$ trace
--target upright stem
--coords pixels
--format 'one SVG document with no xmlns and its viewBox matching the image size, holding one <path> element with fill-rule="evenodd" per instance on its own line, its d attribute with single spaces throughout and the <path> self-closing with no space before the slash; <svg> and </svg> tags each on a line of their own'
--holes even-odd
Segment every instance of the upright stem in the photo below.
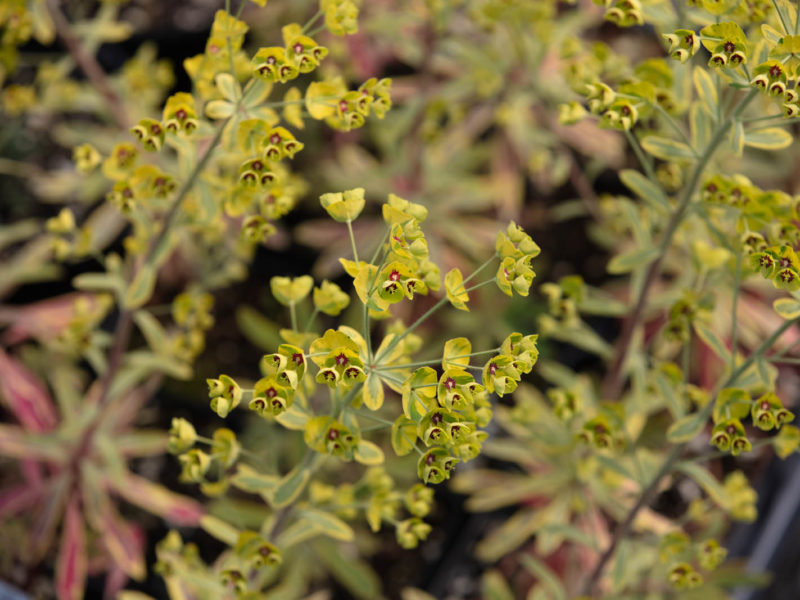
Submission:
<svg viewBox="0 0 800 600">
<path fill-rule="evenodd" d="M 649 265 L 633 311 L 623 328 L 608 375 L 603 386 L 604 398 L 615 399 L 619 397 L 624 381 L 623 370 L 629 354 L 634 333 L 643 319 L 645 309 L 651 289 L 660 274 L 663 260 L 674 235 L 690 204 L 704 170 L 717 148 L 724 138 L 736 118 L 740 116 L 746 107 L 757 95 L 758 91 L 753 89 L 742 99 L 736 109 L 721 123 L 695 166 L 690 179 L 683 191 L 678 204 L 665 229 L 659 248 L 659 254 Z"/>
<path fill-rule="evenodd" d="M 359 262 L 356 244 L 352 227 L 350 219 L 346 221 L 353 255 L 353 260 L 357 263 Z"/>
<path fill-rule="evenodd" d="M 59 6 L 58 0 L 47 0 L 47 6 L 57 33 L 75 61 L 87 77 L 92 86 L 98 91 L 103 98 L 109 111 L 117 126 L 124 130 L 129 129 L 131 122 L 121 98 L 111 86 L 106 74 L 93 55 L 89 54 L 85 49 L 61 10 Z"/>
<path fill-rule="evenodd" d="M 738 314 L 738 302 L 740 287 L 742 264 L 742 251 L 738 249 L 737 255 L 732 304 L 731 327 L 731 363 L 730 368 L 732 372 L 735 367 L 737 346 Z"/>
</svg>

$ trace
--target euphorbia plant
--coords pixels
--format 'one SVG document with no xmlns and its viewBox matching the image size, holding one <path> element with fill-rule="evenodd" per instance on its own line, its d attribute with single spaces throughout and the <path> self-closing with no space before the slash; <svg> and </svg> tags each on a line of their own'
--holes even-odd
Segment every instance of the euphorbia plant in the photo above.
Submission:
<svg viewBox="0 0 800 600">
<path fill-rule="evenodd" d="M 39 117 L 80 110 L 114 123 L 91 135 L 74 125 L 53 133 L 71 152 L 76 167 L 57 176 L 12 163 L 42 197 L 71 204 L 42 223 L 23 222 L 0 230 L 9 265 L 0 274 L 0 294 L 58 274 L 60 264 L 81 272 L 71 281 L 80 294 L 0 311 L 8 327 L 0 359 L 0 393 L 22 426 L 2 425 L 0 453 L 19 461 L 21 474 L 0 510 L 19 513 L 36 500 L 33 563 L 41 559 L 63 514 L 56 584 L 63 597 L 81 596 L 88 557 L 107 552 L 114 562 L 108 590 L 143 574 L 140 536 L 119 516 L 113 496 L 138 504 L 176 524 L 197 524 L 223 544 L 214 557 L 174 530 L 156 547 L 157 567 L 172 597 L 302 597 L 327 570 L 361 598 L 382 593 L 369 568 L 347 554 L 385 527 L 402 548 L 415 548 L 430 535 L 434 488 L 453 479 L 476 511 L 518 504 L 517 513 L 476 547 L 480 559 L 523 568 L 485 576 L 486 595 L 543 597 L 719 594 L 728 580 L 723 534 L 727 520 L 754 520 L 755 495 L 742 471 L 719 468 L 719 458 L 774 449 L 782 458 L 795 451 L 800 437 L 777 365 L 790 360 L 800 297 L 797 200 L 762 165 L 793 141 L 785 128 L 797 115 L 798 14 L 792 2 L 610 0 L 573 8 L 553 2 L 452 1 L 415 6 L 404 27 L 380 21 L 392 7 L 367 7 L 372 36 L 334 40 L 359 33 L 359 7 L 352 0 L 324 0 L 301 5 L 309 20 L 282 26 L 279 41 L 248 49 L 248 15 L 268 14 L 263 1 L 217 11 L 203 52 L 183 62 L 193 87 L 165 98 L 172 74 L 145 49 L 109 80 L 91 57 L 100 43 L 128 35 L 111 1 L 74 29 L 54 2 L 13 2 L 1 9 L 3 77 L 12 72 L 18 46 L 33 33 L 45 44 L 58 33 L 73 58 L 38 68 L 32 85 L 11 83 L 2 93 L 5 113 Z M 202 372 L 214 425 L 169 413 L 170 434 L 134 430 L 135 417 L 165 376 L 188 380 L 214 323 L 212 294 L 243 278 L 260 244 L 275 246 L 283 218 L 311 188 L 298 167 L 314 139 L 313 120 L 337 132 L 331 145 L 343 151 L 321 161 L 327 182 L 317 204 L 333 221 L 301 227 L 302 238 L 342 239 L 329 250 L 346 276 L 331 282 L 285 269 L 268 281 L 272 297 L 289 312 L 270 347 L 233 373 Z M 527 314 L 538 245 L 514 222 L 487 237 L 493 221 L 463 218 L 463 212 L 495 205 L 517 213 L 522 168 L 537 191 L 549 191 L 568 180 L 582 198 L 555 208 L 559 216 L 589 215 L 592 239 L 612 254 L 607 271 L 618 278 L 604 289 L 569 274 L 540 286 L 538 332 L 543 340 L 570 343 L 599 358 L 586 373 L 555 362 L 551 351 L 538 366 L 542 391 L 521 382 L 540 356 L 535 333 L 487 332 L 486 308 L 465 331 L 436 331 L 442 308 L 472 316 L 478 287 L 495 286 Z M 617 173 L 630 196 L 597 196 L 589 184 L 598 164 L 581 134 L 598 126 L 610 148 L 623 138 L 642 167 Z M 392 117 L 392 81 L 368 70 L 381 62 L 356 50 L 381 36 L 419 71 L 420 104 L 406 85 L 401 109 Z M 619 27 L 655 26 L 666 46 L 651 45 L 653 58 L 626 57 L 611 44 L 582 42 L 574 35 L 604 19 Z M 129 459 L 168 450 L 175 455 L 183 481 L 210 498 L 208 510 L 132 473 Z M 652 504 L 659 491 L 679 481 L 693 481 L 687 511 L 669 520 Z M 352 146 L 352 132 L 367 125 L 379 160 Z M 482 453 L 520 467 L 513 473 L 473 468 Z M 613 342 L 594 330 L 597 317 L 625 318 Z M 445 254 L 443 239 L 485 263 L 470 272 L 464 255 Z M 70 59 L 87 74 L 85 84 L 69 80 Z M 422 53 L 404 42 L 407 30 L 420 36 Z M 494 413 L 504 433 L 486 439 Z M 549 109 L 562 100 L 559 123 Z M 495 240 L 493 252 L 474 234 Z M 346 65 L 358 57 L 357 78 Z M 564 247 L 544 253 L 557 260 Z"/>
<path fill-rule="evenodd" d="M 496 254 L 465 279 L 457 268 L 446 274 L 444 295 L 413 323 L 391 322 L 377 339 L 372 322 L 391 318 L 390 306 L 440 289 L 440 271 L 430 258 L 422 228 L 428 210 L 392 194 L 381 210 L 387 231 L 368 262 L 361 259 L 351 225 L 365 207 L 363 188 L 322 195 L 321 204 L 333 219 L 346 225 L 352 245 L 353 260 L 341 258 L 362 306 L 360 331 L 344 324 L 320 334 L 311 331 L 318 313 L 336 316 L 347 306 L 350 297 L 331 281 L 313 289 L 313 312 L 305 329 L 298 327 L 297 308 L 312 294 L 312 277 L 274 277 L 270 283 L 274 298 L 289 308 L 291 326 L 280 331 L 285 343 L 260 359 L 261 377 L 247 390 L 227 375 L 208 380 L 211 409 L 224 419 L 240 406 L 284 428 L 301 432 L 307 449 L 287 473 L 262 472 L 257 462 L 249 465 L 230 429 L 218 429 L 210 443 L 212 454 L 192 446 L 199 439 L 187 422 L 176 422 L 171 435 L 186 480 L 200 482 L 205 492 L 216 497 L 230 486 L 261 497 L 272 510 L 256 530 L 241 529 L 214 517 L 204 518 L 203 526 L 231 548 L 216 561 L 219 588 L 205 581 L 201 591 L 189 575 L 200 566 L 186 557 L 176 533 L 160 554 L 161 568 L 180 585 L 197 594 L 222 594 L 226 587 L 240 595 L 258 594 L 280 577 L 278 566 L 287 560 L 293 564 L 309 551 L 302 546 L 321 535 L 349 542 L 355 534 L 348 522 L 362 514 L 374 532 L 385 523 L 394 528 L 398 544 L 411 549 L 427 537 L 431 527 L 422 520 L 429 512 L 433 491 L 422 484 L 438 484 L 448 479 L 458 464 L 478 457 L 492 413 L 490 394 L 509 395 L 537 361 L 536 335 L 511 334 L 499 347 L 473 352 L 468 338 L 447 340 L 439 358 L 419 361 L 413 359 L 424 343 L 414 331 L 439 309 L 448 304 L 468 312 L 469 291 L 494 283 L 507 295 L 527 295 L 534 275 L 529 262 L 540 252 L 536 243 L 514 223 L 497 236 Z M 377 441 L 388 440 L 397 457 L 416 453 L 416 474 L 421 481 L 402 491 L 383 468 L 385 453 Z M 318 473 L 328 456 L 370 467 L 356 484 L 319 481 Z M 496 273 L 477 283 L 468 284 L 496 260 Z M 482 367 L 470 364 L 478 357 L 487 357 Z M 230 450 L 220 451 L 223 435 Z"/>
</svg>

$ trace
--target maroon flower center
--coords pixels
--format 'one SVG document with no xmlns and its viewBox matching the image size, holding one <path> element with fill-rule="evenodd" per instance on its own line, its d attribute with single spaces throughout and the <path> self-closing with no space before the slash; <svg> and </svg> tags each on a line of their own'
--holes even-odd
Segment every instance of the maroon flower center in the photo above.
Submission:
<svg viewBox="0 0 800 600">
<path fill-rule="evenodd" d="M 338 354 L 335 359 L 337 365 L 342 366 L 348 364 L 349 360 L 343 353 Z"/>
<path fill-rule="evenodd" d="M 736 47 L 734 43 L 730 41 L 727 41 L 724 45 L 724 49 L 726 53 L 731 53 L 734 51 Z"/>
<path fill-rule="evenodd" d="M 455 389 L 454 388 L 456 384 L 455 380 L 452 378 L 448 378 L 445 382 L 445 387 L 449 390 Z"/>
</svg>

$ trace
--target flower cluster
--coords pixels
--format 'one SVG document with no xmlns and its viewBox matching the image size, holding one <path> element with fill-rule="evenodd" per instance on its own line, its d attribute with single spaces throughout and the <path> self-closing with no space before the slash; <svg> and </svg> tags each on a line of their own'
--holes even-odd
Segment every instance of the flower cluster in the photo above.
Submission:
<svg viewBox="0 0 800 600">
<path fill-rule="evenodd" d="M 641 4 L 639 0 L 606 0 L 606 6 L 605 19 L 621 27 L 629 27 L 643 24 L 643 16 Z"/>
<path fill-rule="evenodd" d="M 340 76 L 331 80 L 311 83 L 306 90 L 305 101 L 306 108 L 311 117 L 318 120 L 323 120 L 334 129 L 346 131 L 363 126 L 367 117 L 372 113 L 381 120 L 392 105 L 390 93 L 391 79 L 387 78 L 380 79 L 370 78 L 355 90 L 349 90 Z"/>
<path fill-rule="evenodd" d="M 719 544 L 717 540 L 711 538 L 701 542 L 693 543 L 688 535 L 679 529 L 669 533 L 662 538 L 659 549 L 659 557 L 662 563 L 669 563 L 668 581 L 677 589 L 689 589 L 697 587 L 703 583 L 704 578 L 700 571 L 710 572 L 715 570 L 724 560 L 727 555 L 727 550 Z"/>
<path fill-rule="evenodd" d="M 505 232 L 500 232 L 496 238 L 495 248 L 501 262 L 498 268 L 495 279 L 500 290 L 508 296 L 513 296 L 514 292 L 522 296 L 527 296 L 530 287 L 535 274 L 530 265 L 530 261 L 540 254 L 540 248 L 525 231 L 512 222 Z"/>
<path fill-rule="evenodd" d="M 427 209 L 390 193 L 387 201 L 383 206 L 383 219 L 390 228 L 388 243 L 384 246 L 383 258 L 379 265 L 340 259 L 345 270 L 354 280 L 354 287 L 360 299 L 375 313 L 387 316 L 389 306 L 404 299 L 413 299 L 415 294 L 426 295 L 429 290 L 438 290 L 441 284 L 439 267 L 429 258 L 427 241 L 419 224 L 427 218 Z M 339 194 L 326 194 L 321 197 L 322 205 L 335 220 L 350 221 L 360 212 L 363 205 L 363 190 L 359 189 Z"/>
<path fill-rule="evenodd" d="M 793 413 L 784 408 L 779 398 L 773 393 L 767 393 L 754 400 L 750 396 L 745 390 L 736 388 L 725 388 L 719 395 L 714 406 L 713 418 L 715 425 L 712 431 L 711 444 L 724 452 L 730 451 L 734 456 L 751 450 L 752 446 L 741 420 L 750 415 L 754 426 L 763 431 L 768 431 L 779 428 L 795 419 Z"/>
<path fill-rule="evenodd" d="M 252 59 L 253 75 L 269 82 L 277 82 L 284 83 L 296 78 L 301 74 L 313 71 L 328 54 L 328 49 L 319 45 L 311 38 L 304 34 L 299 24 L 291 24 L 282 29 L 284 47 L 267 47 L 259 49 Z"/>
</svg>

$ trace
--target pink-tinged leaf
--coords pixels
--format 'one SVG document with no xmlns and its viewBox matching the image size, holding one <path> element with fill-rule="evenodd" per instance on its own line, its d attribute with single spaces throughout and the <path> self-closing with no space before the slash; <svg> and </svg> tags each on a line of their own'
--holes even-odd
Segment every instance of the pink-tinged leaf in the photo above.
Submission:
<svg viewBox="0 0 800 600">
<path fill-rule="evenodd" d="M 106 570 L 103 598 L 118 598 L 118 594 L 125 586 L 128 581 L 128 576 L 116 563 L 112 563 Z"/>
<path fill-rule="evenodd" d="M 202 505 L 188 497 L 173 493 L 162 486 L 151 482 L 139 476 L 129 473 L 119 485 L 114 481 L 107 482 L 112 486 L 113 491 L 129 502 L 157 515 L 176 525 L 183 526 L 198 526 L 201 517 L 206 513 Z"/>
<path fill-rule="evenodd" d="M 42 465 L 35 460 L 29 459 L 20 461 L 20 470 L 30 486 L 40 486 L 43 482 Z"/>
<path fill-rule="evenodd" d="M 82 514 L 80 510 L 78 496 L 74 495 L 70 499 L 66 509 L 60 547 L 56 564 L 56 587 L 57 597 L 61 600 L 81 600 L 84 594 L 87 572 L 87 557 L 85 533 Z"/>
<path fill-rule="evenodd" d="M 44 500 L 42 504 L 30 533 L 30 552 L 32 560 L 36 561 L 42 558 L 53 544 L 56 528 L 62 518 L 72 487 L 72 478 L 65 472 L 56 476 L 50 483 L 46 492 L 43 496 Z"/>
<path fill-rule="evenodd" d="M 56 425 L 58 419 L 55 408 L 47 388 L 34 374 L 18 361 L 8 355 L 0 348 L 0 397 L 9 409 L 26 429 L 33 431 L 45 431 L 52 430 Z"/>
<path fill-rule="evenodd" d="M 141 531 L 123 520 L 109 502 L 106 512 L 100 518 L 102 527 L 99 531 L 103 544 L 115 562 L 124 573 L 135 580 L 141 580 L 145 578 L 146 572 L 144 557 L 144 539 Z"/>
<path fill-rule="evenodd" d="M 21 427 L 0 424 L 0 456 L 6 456 L 21 459 L 37 459 L 57 463 L 65 459 L 64 450 L 59 441 L 52 436 L 48 436 L 26 433 Z"/>
<path fill-rule="evenodd" d="M 0 517 L 7 518 L 16 514 L 26 509 L 30 510 L 38 502 L 43 491 L 42 487 L 38 486 L 34 487 L 27 485 L 22 485 L 0 491 Z"/>
<path fill-rule="evenodd" d="M 96 295 L 85 293 L 70 293 L 19 307 L 4 307 L 0 312 L 0 323 L 7 323 L 11 325 L 5 332 L 3 336 L 3 342 L 8 345 L 13 345 L 32 337 L 46 340 L 54 338 L 66 329 L 75 314 L 75 302 L 84 297 L 89 304 L 90 310 L 95 308 L 97 300 Z"/>
</svg>

